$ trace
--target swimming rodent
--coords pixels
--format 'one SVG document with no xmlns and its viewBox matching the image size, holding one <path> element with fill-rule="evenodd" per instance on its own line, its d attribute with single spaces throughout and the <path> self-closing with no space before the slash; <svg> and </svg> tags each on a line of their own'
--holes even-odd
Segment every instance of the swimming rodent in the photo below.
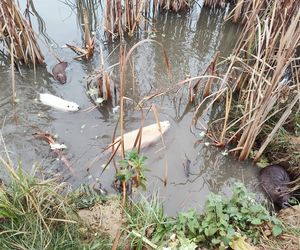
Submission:
<svg viewBox="0 0 300 250">
<path fill-rule="evenodd" d="M 275 205 L 277 205 L 281 208 L 289 207 L 290 205 L 288 201 L 291 196 L 291 194 L 288 185 L 291 180 L 289 175 L 285 169 L 285 168 L 279 165 L 269 165 L 260 170 L 259 177 L 260 182 L 263 188 Z"/>
<path fill-rule="evenodd" d="M 68 64 L 67 62 L 61 62 L 57 64 L 53 67 L 52 71 L 54 79 L 58 81 L 62 84 L 65 84 L 67 80 L 67 78 L 65 70 L 67 68 Z"/>
</svg>

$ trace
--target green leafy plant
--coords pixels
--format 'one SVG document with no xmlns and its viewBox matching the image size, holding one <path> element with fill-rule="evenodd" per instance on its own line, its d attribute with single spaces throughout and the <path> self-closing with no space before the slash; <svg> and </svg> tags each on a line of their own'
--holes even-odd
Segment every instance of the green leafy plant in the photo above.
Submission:
<svg viewBox="0 0 300 250">
<path fill-rule="evenodd" d="M 179 234 L 184 235 L 188 235 L 190 239 L 191 238 L 196 238 L 198 234 L 200 226 L 199 217 L 195 209 L 190 209 L 186 212 L 183 212 L 179 214 L 177 218 L 177 222 L 175 226 L 174 231 L 179 232 Z"/>
<path fill-rule="evenodd" d="M 254 244 L 257 243 L 260 232 L 260 226 L 267 223 L 272 225 L 272 232 L 275 237 L 282 232 L 282 226 L 279 220 L 274 217 L 270 216 L 266 208 L 254 200 L 254 194 L 248 192 L 242 183 L 237 183 L 234 188 L 232 197 L 228 199 L 216 194 L 210 194 L 205 206 L 205 213 L 201 219 L 201 225 L 199 231 L 199 236 L 198 238 L 199 242 L 211 242 L 211 245 L 223 249 L 227 248 L 237 233 L 241 233 L 251 239 Z"/>
<path fill-rule="evenodd" d="M 146 186 L 146 178 L 145 173 L 147 170 L 145 167 L 145 160 L 148 159 L 144 156 L 140 156 L 138 152 L 136 150 L 132 150 L 132 151 L 126 153 L 125 157 L 124 159 L 120 161 L 121 167 L 119 171 L 117 173 L 117 177 L 122 183 L 124 182 L 126 183 L 130 181 L 136 186 L 142 186 L 145 190 Z"/>
<path fill-rule="evenodd" d="M 274 236 L 279 235 L 283 229 L 282 225 L 279 220 L 269 214 L 265 207 L 258 203 L 254 199 L 254 194 L 248 192 L 242 183 L 238 183 L 234 186 L 232 196 L 229 198 L 219 195 L 211 193 L 209 196 L 204 208 L 204 214 L 199 217 L 195 209 L 191 209 L 186 212 L 180 213 L 176 218 L 168 218 L 163 226 L 158 226 L 156 231 L 164 232 L 164 237 L 160 236 L 160 240 L 164 238 L 165 242 L 160 244 L 168 245 L 172 247 L 176 246 L 179 249 L 195 249 L 195 245 L 204 246 L 210 249 L 218 248 L 223 249 L 229 248 L 233 242 L 242 237 L 250 239 L 254 245 L 258 242 L 262 226 L 266 224 L 272 228 L 272 232 Z"/>
</svg>

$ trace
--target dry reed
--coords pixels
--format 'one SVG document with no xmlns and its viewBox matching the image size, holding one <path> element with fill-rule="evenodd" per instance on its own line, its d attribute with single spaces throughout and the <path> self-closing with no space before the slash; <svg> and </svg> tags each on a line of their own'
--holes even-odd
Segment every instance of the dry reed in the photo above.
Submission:
<svg viewBox="0 0 300 250">
<path fill-rule="evenodd" d="M 256 162 L 261 157 L 264 151 L 279 129 L 290 116 L 293 109 L 299 100 L 299 76 L 298 72 L 300 65 L 296 53 L 300 40 L 300 1 L 278 1 L 272 0 L 246 2 L 241 0 L 237 4 L 233 12 L 233 20 L 236 21 L 242 18 L 243 23 L 246 20 L 243 32 L 236 46 L 234 53 L 229 60 L 229 65 L 219 85 L 218 95 L 211 101 L 214 102 L 222 95 L 225 100 L 224 117 L 220 120 L 222 127 L 220 131 L 213 131 L 218 140 L 218 145 L 237 143 L 231 151 L 241 160 L 248 158 L 251 152 Z M 272 120 L 275 125 L 266 138 L 261 138 L 262 133 L 267 123 Z M 254 145 L 258 150 L 253 152 Z"/>
<path fill-rule="evenodd" d="M 34 65 L 38 63 L 43 65 L 44 61 L 44 57 L 38 45 L 36 36 L 30 25 L 22 15 L 20 10 L 17 4 L 12 0 L 0 0 L 0 41 L 2 41 L 7 52 L 15 57 L 15 61 L 22 62 L 28 65 L 29 64 L 33 63 Z"/>
<path fill-rule="evenodd" d="M 193 2 L 192 0 L 106 0 L 105 22 L 104 24 L 107 37 L 110 42 L 116 37 L 123 38 L 127 34 L 131 37 L 137 29 L 146 30 L 148 26 L 149 20 L 155 17 L 156 13 L 160 10 L 177 12 L 187 10 L 192 6 Z"/>
<path fill-rule="evenodd" d="M 217 6 L 221 7 L 225 7 L 225 6 L 228 1 L 229 0 L 204 0 L 204 6 L 214 6 L 219 7 Z"/>
<path fill-rule="evenodd" d="M 95 44 L 95 37 L 91 35 L 90 26 L 90 22 L 87 10 L 85 9 L 83 9 L 83 14 L 84 34 L 84 49 L 74 45 L 66 44 L 66 45 L 76 53 L 79 55 L 73 59 L 78 59 L 85 58 L 83 59 L 89 60 L 93 57 Z"/>
</svg>

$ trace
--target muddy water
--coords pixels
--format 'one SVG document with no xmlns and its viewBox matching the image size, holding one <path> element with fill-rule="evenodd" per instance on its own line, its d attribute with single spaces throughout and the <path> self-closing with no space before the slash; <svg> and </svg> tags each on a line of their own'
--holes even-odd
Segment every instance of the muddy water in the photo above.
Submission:
<svg viewBox="0 0 300 250">
<path fill-rule="evenodd" d="M 97 48 L 93 59 L 89 62 L 72 60 L 74 53 L 63 46 L 67 43 L 81 45 L 82 41 L 81 16 L 77 11 L 76 3 L 59 1 L 34 0 L 35 14 L 32 19 L 41 40 L 41 46 L 45 55 L 46 67 L 38 67 L 35 72 L 31 69 L 21 68 L 21 74 L 16 74 L 16 83 L 18 103 L 13 106 L 11 102 L 11 77 L 9 61 L 0 57 L 0 112 L 2 131 L 8 151 L 14 161 L 21 160 L 22 167 L 29 171 L 35 166 L 41 166 L 47 175 L 59 174 L 75 186 L 84 183 L 93 184 L 98 177 L 103 187 L 114 193 L 111 184 L 115 173 L 112 165 L 100 176 L 102 167 L 108 158 L 108 154 L 102 154 L 101 150 L 110 143 L 119 114 L 112 113 L 112 107 L 103 107 L 100 112 L 96 109 L 89 112 L 84 111 L 92 105 L 86 94 L 86 77 L 100 65 L 100 45 L 103 52 L 106 67 L 118 63 L 118 42 L 108 46 L 103 35 L 101 5 L 89 14 L 92 19 L 91 28 L 97 35 Z M 257 184 L 257 169 L 249 163 L 238 162 L 217 149 L 201 141 L 201 129 L 191 133 L 190 128 L 194 107 L 186 107 L 186 96 L 173 93 L 154 100 L 157 106 L 161 120 L 169 120 L 172 126 L 165 136 L 165 150 L 161 142 L 142 151 L 148 157 L 147 166 L 149 168 L 147 193 L 159 191 L 167 213 L 172 214 L 190 207 L 195 207 L 200 210 L 204 204 L 207 195 L 210 191 L 228 193 L 232 185 L 238 181 L 244 182 L 248 188 L 254 189 Z M 161 48 L 153 43 L 145 43 L 136 50 L 132 57 L 132 65 L 134 65 L 134 82 L 131 78 L 132 73 L 130 69 L 125 95 L 138 101 L 142 97 L 171 86 L 189 76 L 197 76 L 204 71 L 218 49 L 223 57 L 229 55 L 233 47 L 239 28 L 230 23 L 222 24 L 226 10 L 201 8 L 201 4 L 194 6 L 191 12 L 178 14 L 162 13 L 147 32 L 140 33 L 138 37 L 126 39 L 128 49 L 141 39 L 151 38 L 163 44 L 167 51 L 172 65 L 172 73 L 171 78 L 167 75 Z M 75 113 L 65 113 L 43 105 L 37 101 L 38 93 L 50 93 L 80 104 L 81 110 Z M 49 148 L 46 142 L 34 138 L 32 134 L 39 131 L 46 131 L 58 136 L 58 142 L 67 144 L 65 155 L 71 165 L 70 170 Z M 57 62 L 43 43 L 50 45 L 53 51 L 70 64 L 67 70 L 68 81 L 65 85 L 58 84 L 48 73 Z M 140 113 L 134 110 L 131 105 L 126 105 L 125 126 L 127 132 L 140 126 Z M 205 113 L 201 119 L 202 124 L 206 124 L 217 114 L 218 108 Z M 153 114 L 149 113 L 145 120 L 146 125 L 156 122 Z M 185 171 L 183 165 L 187 158 L 191 161 L 189 175 Z M 167 186 L 165 188 L 161 180 L 164 176 L 166 165 L 168 174 Z M 117 72 L 112 73 L 118 87 Z M 26 1 L 20 0 L 21 6 L 25 7 Z M 118 106 L 118 100 L 113 104 Z"/>
</svg>

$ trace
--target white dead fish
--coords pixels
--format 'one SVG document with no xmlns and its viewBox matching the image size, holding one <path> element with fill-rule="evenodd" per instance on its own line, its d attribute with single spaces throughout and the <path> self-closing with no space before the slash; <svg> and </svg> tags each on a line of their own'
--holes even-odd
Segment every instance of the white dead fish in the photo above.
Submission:
<svg viewBox="0 0 300 250">
<path fill-rule="evenodd" d="M 59 110 L 66 111 L 78 111 L 79 109 L 79 105 L 73 102 L 67 101 L 63 99 L 53 95 L 44 93 L 45 94 L 40 94 L 40 101 L 45 105 L 46 105 L 50 106 Z"/>
<path fill-rule="evenodd" d="M 161 133 L 164 134 L 170 127 L 170 122 L 168 121 L 162 121 L 164 122 L 160 122 L 161 132 L 159 130 L 158 124 L 156 123 L 150 125 L 142 128 L 142 137 L 141 148 L 147 147 L 148 146 L 153 143 L 157 142 L 161 137 Z M 139 129 L 137 129 L 132 131 L 125 134 L 124 135 L 124 147 L 125 151 L 129 151 L 131 150 L 133 146 L 139 131 Z M 114 140 L 116 141 L 120 140 L 120 136 Z M 120 152 L 121 151 L 121 147 L 120 146 L 119 151 Z"/>
</svg>

